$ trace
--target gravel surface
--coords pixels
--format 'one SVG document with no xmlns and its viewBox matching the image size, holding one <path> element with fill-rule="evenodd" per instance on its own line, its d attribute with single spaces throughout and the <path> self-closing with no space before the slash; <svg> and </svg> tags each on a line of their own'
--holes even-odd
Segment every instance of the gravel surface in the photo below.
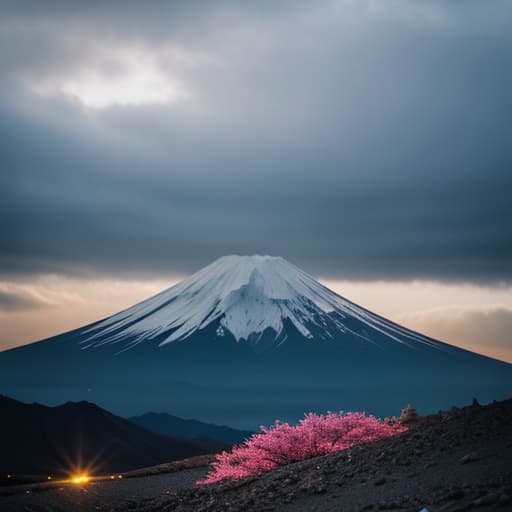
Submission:
<svg viewBox="0 0 512 512">
<path fill-rule="evenodd" d="M 155 475 L 147 477 L 128 478 L 121 480 L 90 483 L 84 487 L 68 486 L 61 488 L 27 494 L 17 494 L 4 497 L 0 496 L 0 512 L 88 512 L 97 510 L 106 505 L 113 504 L 131 507 L 144 499 L 162 497 L 173 490 L 193 487 L 196 481 L 204 476 L 207 468 L 197 468 L 172 473 Z"/>
</svg>

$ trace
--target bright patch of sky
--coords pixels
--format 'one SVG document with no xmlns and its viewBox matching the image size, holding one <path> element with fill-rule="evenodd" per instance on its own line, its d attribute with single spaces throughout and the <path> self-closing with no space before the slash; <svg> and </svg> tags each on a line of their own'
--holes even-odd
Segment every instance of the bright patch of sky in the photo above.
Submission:
<svg viewBox="0 0 512 512">
<path fill-rule="evenodd" d="M 140 50 L 125 49 L 121 50 L 114 50 L 109 49 L 107 55 L 103 55 L 101 59 L 63 75 L 32 78 L 26 81 L 29 88 L 38 94 L 44 96 L 64 95 L 70 99 L 77 101 L 85 107 L 97 109 L 102 109 L 118 105 L 123 106 L 135 106 L 156 103 L 171 103 L 188 99 L 189 94 L 184 86 L 178 79 L 171 77 L 153 54 Z"/>
</svg>

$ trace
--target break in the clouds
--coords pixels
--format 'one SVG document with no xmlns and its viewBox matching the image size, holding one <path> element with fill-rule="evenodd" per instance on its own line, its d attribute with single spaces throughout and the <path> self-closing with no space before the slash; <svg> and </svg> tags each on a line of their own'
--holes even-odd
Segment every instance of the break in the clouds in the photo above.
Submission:
<svg viewBox="0 0 512 512">
<path fill-rule="evenodd" d="M 0 21 L 0 149 L 2 170 L 0 180 L 0 267 L 4 276 L 48 272 L 134 275 L 189 272 L 225 253 L 277 253 L 311 272 L 332 278 L 371 279 L 431 279 L 491 283 L 512 281 L 512 208 L 510 198 L 512 182 L 512 33 L 509 29 L 511 2 L 371 1 L 340 0 L 277 2 L 61 2 L 49 1 L 2 2 Z"/>
<path fill-rule="evenodd" d="M 4 312 L 19 311 L 23 311 L 33 309 L 40 306 L 40 302 L 31 297 L 27 297 L 21 294 L 19 294 L 0 289 L 0 313 Z"/>
<path fill-rule="evenodd" d="M 399 316 L 400 322 L 419 331 L 426 332 L 432 337 L 445 340 L 467 349 L 507 361 L 512 362 L 512 308 L 507 305 L 493 305 L 495 306 L 481 307 L 453 306 L 403 314 Z"/>
</svg>

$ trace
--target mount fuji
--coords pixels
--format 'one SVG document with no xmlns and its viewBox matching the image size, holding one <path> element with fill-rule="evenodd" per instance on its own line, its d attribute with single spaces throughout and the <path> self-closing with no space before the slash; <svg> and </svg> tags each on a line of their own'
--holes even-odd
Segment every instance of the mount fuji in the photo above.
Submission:
<svg viewBox="0 0 512 512">
<path fill-rule="evenodd" d="M 295 420 L 307 411 L 346 410 L 363 410 L 380 415 L 394 415 L 409 401 L 425 413 L 470 401 L 474 396 L 481 401 L 508 398 L 512 390 L 512 365 L 457 348 L 406 329 L 367 310 L 334 293 L 303 271 L 281 258 L 266 256 L 225 256 L 163 292 L 110 317 L 61 335 L 0 353 L 0 391 L 20 400 L 41 401 L 51 405 L 67 400 L 89 400 L 126 417 L 154 410 L 245 428 L 253 428 L 276 419 Z"/>
</svg>

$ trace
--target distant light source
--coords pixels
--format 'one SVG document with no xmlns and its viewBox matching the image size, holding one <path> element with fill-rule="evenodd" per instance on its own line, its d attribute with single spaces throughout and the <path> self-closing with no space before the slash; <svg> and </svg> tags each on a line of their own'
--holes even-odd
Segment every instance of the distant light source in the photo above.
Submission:
<svg viewBox="0 0 512 512">
<path fill-rule="evenodd" d="M 50 476 L 47 477 L 48 480 L 52 480 L 52 477 Z"/>
<path fill-rule="evenodd" d="M 124 477 L 122 475 L 118 475 L 118 479 L 122 479 Z"/>
<path fill-rule="evenodd" d="M 78 485 L 87 483 L 90 481 L 90 477 L 87 475 L 81 474 L 83 475 L 77 475 L 72 478 L 73 483 Z"/>
</svg>

